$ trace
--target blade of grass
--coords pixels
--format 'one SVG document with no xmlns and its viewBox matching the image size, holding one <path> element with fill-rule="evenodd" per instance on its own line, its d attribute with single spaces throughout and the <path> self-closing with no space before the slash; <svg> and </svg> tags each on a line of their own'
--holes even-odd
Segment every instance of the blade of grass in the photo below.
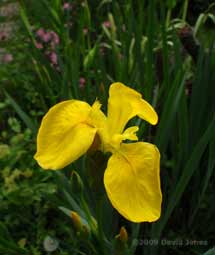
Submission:
<svg viewBox="0 0 215 255">
<path fill-rule="evenodd" d="M 203 254 L 201 255 L 215 255 L 215 248 L 213 248 L 209 250 Z"/>
<path fill-rule="evenodd" d="M 177 75 L 167 96 L 161 117 L 157 133 L 155 138 L 155 142 L 160 149 L 161 151 L 165 151 L 165 147 L 166 147 L 170 137 L 168 135 L 174 121 L 175 116 L 179 109 L 181 97 L 184 92 L 185 75 L 182 76 L 182 74 L 180 70 Z"/>
<path fill-rule="evenodd" d="M 146 65 L 145 82 L 144 97 L 145 95 L 146 100 L 150 100 L 152 95 L 152 91 L 154 83 L 154 77 L 155 77 L 153 69 L 154 63 L 154 52 L 153 54 L 154 46 L 154 42 L 156 29 L 155 22 L 155 11 L 154 13 L 155 7 L 155 2 L 156 1 L 152 0 L 150 2 L 149 0 L 148 12 L 148 16 L 147 33 L 147 37 L 148 37 L 146 53 L 147 57 Z"/>
<path fill-rule="evenodd" d="M 23 23 L 29 35 L 29 36 L 34 44 L 35 46 L 36 44 L 36 42 L 33 34 L 32 31 L 31 25 L 30 25 L 28 17 L 26 13 L 26 11 L 23 5 L 20 8 L 20 15 Z"/>
<path fill-rule="evenodd" d="M 153 233 L 159 238 L 161 234 L 161 233 L 168 221 L 174 209 L 178 203 L 188 184 L 192 176 L 197 168 L 203 154 L 209 142 L 212 138 L 214 133 L 215 127 L 215 116 L 211 121 L 203 135 L 199 140 L 192 153 L 190 157 L 190 158 L 186 164 L 182 174 L 169 200 L 168 205 L 165 212 L 163 216 L 159 222 L 153 226 Z"/>
<path fill-rule="evenodd" d="M 203 181 L 203 187 L 200 194 L 198 202 L 195 209 L 194 210 L 190 218 L 189 223 L 189 227 L 192 224 L 197 213 L 201 203 L 205 195 L 205 193 L 207 189 L 210 182 L 209 182 L 215 169 L 215 141 L 213 138 L 209 146 L 209 153 L 208 166 L 206 174 Z"/>
</svg>

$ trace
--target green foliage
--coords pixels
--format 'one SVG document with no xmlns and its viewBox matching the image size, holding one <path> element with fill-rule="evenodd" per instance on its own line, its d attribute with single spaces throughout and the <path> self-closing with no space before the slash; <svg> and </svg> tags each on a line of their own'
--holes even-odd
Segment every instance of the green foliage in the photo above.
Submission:
<svg viewBox="0 0 215 255">
<path fill-rule="evenodd" d="M 202 255 L 211 255 L 215 254 L 215 249 L 213 248 L 211 249 Z"/>
<path fill-rule="evenodd" d="M 164 4 L 158 1 L 93 1 L 67 1 L 71 5 L 63 8 L 64 1 L 58 0 L 21 0 L 20 5 L 20 22 L 16 35 L 8 43 L 0 42 L 0 46 L 13 54 L 13 61 L 2 64 L 0 71 L 1 82 L 0 93 L 0 205 L 0 254 L 31 254 L 38 255 L 50 252 L 61 255 L 72 254 L 195 254 L 213 254 L 214 236 L 214 178 L 215 156 L 215 109 L 214 96 L 215 68 L 214 35 L 214 5 L 207 6 L 195 21 L 194 32 L 189 27 L 189 1 L 168 1 Z M 107 161 L 96 154 L 82 158 L 61 172 L 44 171 L 38 167 L 33 159 L 35 151 L 35 137 L 42 117 L 52 105 L 65 99 L 74 98 L 84 100 L 91 103 L 97 98 L 106 106 L 109 85 L 114 81 L 120 81 L 138 90 L 156 109 L 160 118 L 159 124 L 152 128 L 136 119 L 131 121 L 140 124 L 139 136 L 147 141 L 153 142 L 159 147 L 161 154 L 161 174 L 163 197 L 162 215 L 159 221 L 151 224 L 145 223 L 139 225 L 130 223 L 121 218 L 111 206 L 103 191 L 102 177 L 94 172 L 104 168 Z M 125 246 L 116 238 L 122 225 L 128 230 L 128 241 Z M 46 33 L 52 32 L 53 38 L 44 40 L 37 33 L 42 27 Z M 164 239 L 172 241 L 179 240 L 183 241 L 184 245 L 162 245 Z M 75 211 L 80 216 L 81 228 L 77 231 L 77 218 L 71 218 L 71 211 Z M 208 243 L 191 245 L 192 240 L 204 240 Z M 186 241 L 190 241 L 190 245 L 185 245 Z"/>
</svg>

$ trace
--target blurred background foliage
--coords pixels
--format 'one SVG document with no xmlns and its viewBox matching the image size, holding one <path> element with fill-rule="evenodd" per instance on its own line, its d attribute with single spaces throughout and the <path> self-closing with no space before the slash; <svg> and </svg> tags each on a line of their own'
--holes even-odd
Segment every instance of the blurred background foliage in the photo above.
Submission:
<svg viewBox="0 0 215 255">
<path fill-rule="evenodd" d="M 51 253 L 60 255 L 73 254 L 205 254 L 214 254 L 215 236 L 214 178 L 215 152 L 215 54 L 214 50 L 215 22 L 215 1 L 198 0 L 134 1 L 90 0 L 76 1 L 50 0 L 4 1 L 0 2 L 0 63 L 0 168 L 0 254 L 29 254 L 38 255 Z M 73 97 L 91 103 L 97 98 L 101 101 L 104 112 L 106 107 L 109 85 L 115 81 L 120 81 L 136 89 L 154 106 L 160 117 L 159 125 L 151 127 L 137 119 L 131 120 L 140 124 L 139 137 L 156 144 L 161 152 L 161 178 L 164 201 L 160 220 L 154 223 L 133 224 L 120 217 L 112 207 L 103 193 L 101 185 L 102 176 L 98 176 L 98 169 L 104 161 L 100 154 L 82 158 L 59 173 L 41 170 L 33 159 L 36 134 L 42 117 L 53 104 Z M 122 225 L 127 229 L 128 241 L 123 234 Z M 71 218 L 70 210 L 76 211 L 79 216 Z M 172 244 L 167 244 L 164 240 L 171 240 Z M 88 166 L 94 172 L 87 172 Z M 173 245 L 181 240 L 183 244 Z M 186 241 L 195 242 L 185 245 Z"/>
</svg>

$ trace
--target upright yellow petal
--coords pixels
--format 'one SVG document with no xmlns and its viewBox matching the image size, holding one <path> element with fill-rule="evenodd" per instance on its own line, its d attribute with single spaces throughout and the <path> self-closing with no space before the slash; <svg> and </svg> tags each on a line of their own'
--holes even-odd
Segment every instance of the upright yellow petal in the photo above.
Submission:
<svg viewBox="0 0 215 255">
<path fill-rule="evenodd" d="M 138 136 L 137 138 L 136 132 L 140 129 L 136 126 L 133 126 L 128 128 L 121 134 L 113 134 L 111 138 L 109 139 L 109 143 L 107 144 L 106 145 L 105 151 L 113 152 L 119 149 L 123 140 L 127 140 L 138 141 Z"/>
<path fill-rule="evenodd" d="M 75 100 L 69 100 L 57 104 L 50 109 L 43 119 L 38 133 L 37 140 L 37 151 L 34 158 L 35 158 L 40 166 L 45 169 L 51 169 L 56 170 L 64 167 L 77 159 L 86 152 L 93 142 L 97 130 L 92 124 L 92 120 L 90 117 L 92 113 L 92 107 L 86 103 L 81 101 Z"/>
<path fill-rule="evenodd" d="M 91 112 L 89 117 L 90 117 L 92 125 L 97 127 L 99 129 L 104 129 L 104 128 L 106 124 L 107 118 L 104 113 L 100 110 L 101 106 L 100 102 L 97 100 L 93 103 Z"/>
<path fill-rule="evenodd" d="M 156 146 L 150 143 L 138 142 L 139 143 L 127 144 L 122 144 L 120 151 L 113 154 L 109 160 L 107 168 L 104 175 L 104 184 L 109 198 L 113 206 L 119 213 L 129 220 L 135 222 L 143 222 L 145 221 L 150 222 L 155 221 L 160 217 L 162 196 L 160 186 L 160 155 Z"/>
<path fill-rule="evenodd" d="M 142 98 L 141 94 L 134 90 L 128 87 L 121 83 L 117 82 L 118 83 L 113 83 L 110 87 L 109 91 L 108 110 L 108 115 L 109 129 L 111 133 L 120 133 L 124 130 L 125 126 L 130 119 L 137 115 L 141 118 L 147 121 L 151 124 L 155 125 L 158 121 L 158 117 L 155 111 L 151 105 L 144 100 Z"/>
</svg>

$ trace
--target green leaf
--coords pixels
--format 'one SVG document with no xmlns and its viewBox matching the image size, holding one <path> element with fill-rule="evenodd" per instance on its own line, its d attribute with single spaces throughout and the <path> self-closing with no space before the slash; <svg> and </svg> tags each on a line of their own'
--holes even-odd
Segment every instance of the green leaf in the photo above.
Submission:
<svg viewBox="0 0 215 255">
<path fill-rule="evenodd" d="M 215 255 L 215 248 L 213 248 L 209 250 L 203 254 L 201 255 Z"/>
<path fill-rule="evenodd" d="M 194 35 L 196 36 L 200 28 L 204 23 L 207 18 L 206 14 L 200 14 L 196 22 L 194 29 Z"/>
<path fill-rule="evenodd" d="M 172 9 L 176 6 L 177 0 L 167 0 L 166 3 L 168 8 Z"/>
<path fill-rule="evenodd" d="M 176 113 L 178 112 L 183 92 L 184 94 L 184 89 L 185 75 L 182 79 L 181 76 L 181 72 L 179 72 L 174 81 L 171 88 L 165 101 L 165 104 L 162 113 L 157 133 L 155 140 L 155 142 L 162 151 L 164 151 L 166 145 L 167 145 L 169 137 L 168 135 L 174 122 L 174 118 L 176 117 Z"/>
<path fill-rule="evenodd" d="M 32 32 L 31 24 L 29 22 L 28 15 L 27 17 L 26 11 L 22 5 L 20 8 L 20 12 L 21 18 L 25 26 L 25 28 L 26 28 L 29 35 L 31 39 L 34 44 L 35 46 L 36 44 L 36 42 L 34 36 Z"/>
<path fill-rule="evenodd" d="M 170 198 L 168 202 L 168 204 L 163 216 L 158 224 L 153 227 L 158 228 L 156 232 L 159 237 L 161 233 L 169 219 L 174 209 L 178 203 L 184 192 L 190 180 L 194 173 L 198 168 L 199 163 L 204 152 L 206 148 L 213 136 L 215 128 L 215 116 L 211 121 L 206 130 L 202 136 L 199 140 L 192 153 L 187 163 L 186 164 L 181 176 L 174 189 Z"/>
<path fill-rule="evenodd" d="M 96 43 L 92 49 L 90 49 L 90 50 L 84 59 L 84 69 L 87 70 L 93 65 L 96 55 L 98 49 L 98 45 Z"/>
<path fill-rule="evenodd" d="M 2 221 L 1 223 L 0 221 L 0 236 L 1 236 L 7 239 L 7 240 L 11 240 L 12 241 L 11 235 L 10 234 L 7 228 Z"/>
</svg>

